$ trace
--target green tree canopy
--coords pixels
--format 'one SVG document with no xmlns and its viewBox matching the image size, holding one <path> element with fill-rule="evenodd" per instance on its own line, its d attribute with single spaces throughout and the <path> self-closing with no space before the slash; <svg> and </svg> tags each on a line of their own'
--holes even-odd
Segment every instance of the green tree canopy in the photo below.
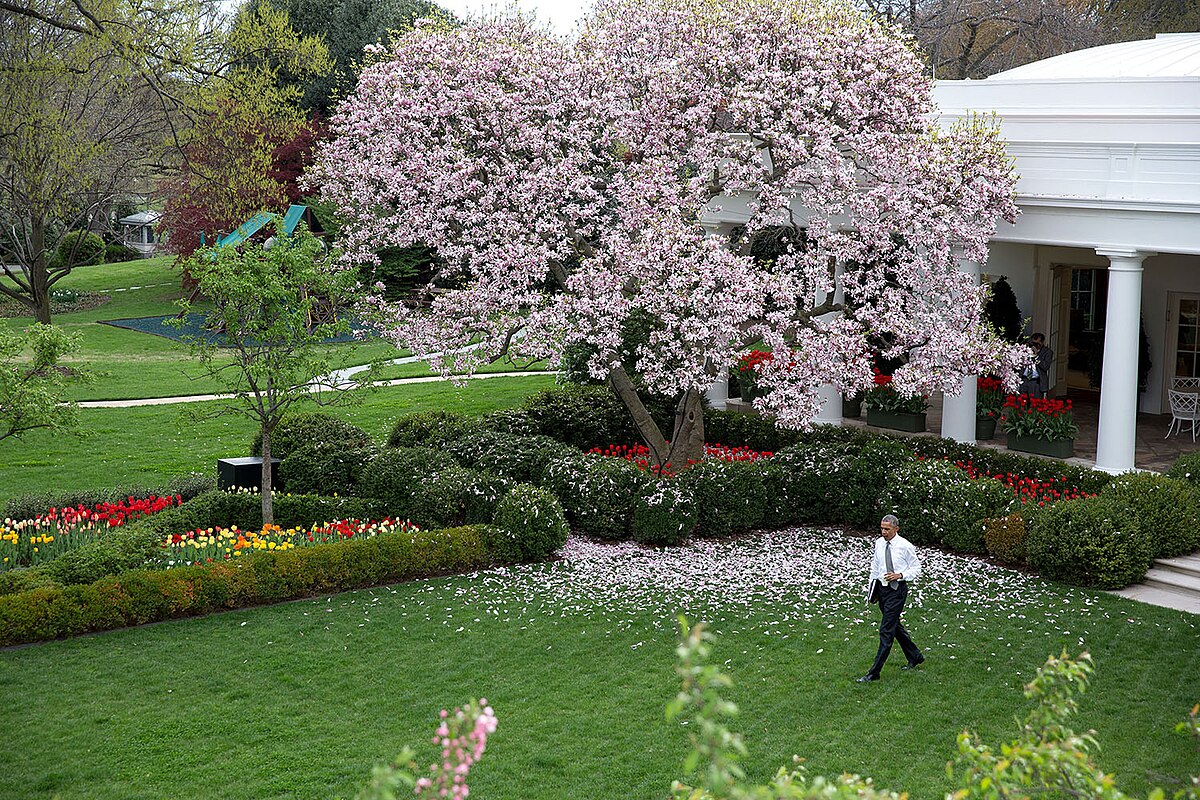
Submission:
<svg viewBox="0 0 1200 800">
<path fill-rule="evenodd" d="M 81 338 L 48 325 L 37 323 L 18 333 L 0 330 L 0 441 L 33 430 L 44 429 L 68 432 L 76 430 L 78 425 L 76 404 L 63 402 L 63 396 L 69 387 L 90 379 L 86 372 L 61 365 L 60 358 L 78 349 Z"/>
</svg>

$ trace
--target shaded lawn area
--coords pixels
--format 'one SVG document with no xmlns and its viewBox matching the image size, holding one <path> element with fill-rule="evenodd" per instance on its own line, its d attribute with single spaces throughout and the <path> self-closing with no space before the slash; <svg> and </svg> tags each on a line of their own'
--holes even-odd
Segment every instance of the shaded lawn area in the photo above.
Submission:
<svg viewBox="0 0 1200 800">
<path fill-rule="evenodd" d="M 172 476 L 195 471 L 214 473 L 217 458 L 248 455 L 249 443 L 256 428 L 248 418 L 233 415 L 197 420 L 194 415 L 220 406 L 219 401 L 144 407 L 80 409 L 81 426 L 88 435 L 79 437 L 35 431 L 0 444 L 0 509 L 9 498 L 29 492 L 96 488 L 131 483 L 159 486 Z M 552 375 L 474 380 L 459 389 L 447 381 L 392 387 L 363 392 L 361 405 L 323 409 L 311 404 L 297 406 L 297 410 L 323 410 L 360 425 L 380 441 L 385 441 L 397 416 L 419 410 L 440 409 L 478 414 L 516 405 L 528 395 L 553 386 Z"/>
<path fill-rule="evenodd" d="M 905 618 L 929 660 L 920 672 L 902 673 L 897 652 L 877 684 L 854 685 L 875 651 L 875 619 L 860 598 L 871 542 L 831 531 L 755 534 L 732 542 L 701 541 L 671 552 L 571 540 L 559 562 L 374 589 L 0 652 L 0 729 L 17 733 L 0 752 L 0 797 L 125 798 L 321 798 L 353 796 L 376 763 L 412 743 L 424 764 L 434 755 L 428 742 L 438 710 L 483 694 L 497 711 L 499 728 L 471 779 L 472 797 L 505 798 L 665 798 L 687 751 L 687 727 L 665 720 L 662 710 L 679 686 L 673 672 L 677 612 L 708 620 L 719 634 L 715 657 L 734 678 L 751 777 L 762 781 L 798 752 L 814 773 L 860 772 L 916 798 L 937 798 L 953 787 L 944 770 L 959 731 L 969 727 L 992 745 L 1008 739 L 1028 709 L 1020 688 L 1051 652 L 1092 650 L 1098 673 L 1073 727 L 1098 729 L 1101 765 L 1134 793 L 1197 769 L 1194 744 L 1171 729 L 1200 696 L 1193 677 L 1200 666 L 1200 640 L 1193 616 L 1063 587 L 978 562 L 926 551 L 926 578 Z"/>
</svg>

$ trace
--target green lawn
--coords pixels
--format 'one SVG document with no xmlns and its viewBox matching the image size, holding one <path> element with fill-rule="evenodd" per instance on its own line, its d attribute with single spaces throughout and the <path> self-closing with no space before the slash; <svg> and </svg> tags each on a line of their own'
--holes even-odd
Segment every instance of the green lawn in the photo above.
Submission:
<svg viewBox="0 0 1200 800">
<path fill-rule="evenodd" d="M 28 492 L 93 488 L 133 482 L 161 486 L 170 476 L 194 471 L 215 471 L 215 460 L 220 457 L 247 455 L 254 424 L 244 417 L 230 415 L 212 419 L 196 419 L 194 415 L 220 406 L 217 402 L 124 408 L 81 409 L 81 427 L 87 434 L 84 438 L 35 431 L 0 445 L 0 509 L 8 498 Z M 552 376 L 480 379 L 460 388 L 446 382 L 391 387 L 362 393 L 362 404 L 329 410 L 359 425 L 383 442 L 399 414 L 434 408 L 479 413 L 517 405 L 525 396 L 554 385 Z"/>
<path fill-rule="evenodd" d="M 0 753 L 0 798 L 323 798 L 353 796 L 375 762 L 392 757 L 405 742 L 418 747 L 423 762 L 433 754 L 428 741 L 438 710 L 483 694 L 501 722 L 471 780 L 473 798 L 665 798 L 687 751 L 686 727 L 666 721 L 662 709 L 678 687 L 672 670 L 677 612 L 709 620 L 720 635 L 714 658 L 733 676 L 750 777 L 761 781 L 797 752 L 816 773 L 862 772 L 886 786 L 932 800 L 952 788 L 944 771 L 958 732 L 969 727 L 993 745 L 1013 736 L 1015 719 L 1028 710 L 1019 688 L 1050 653 L 1091 649 L 1098 671 L 1074 727 L 1099 731 L 1100 763 L 1135 793 L 1198 769 L 1193 743 L 1171 730 L 1199 698 L 1200 640 L 1193 616 L 1061 587 L 977 562 L 929 553 L 921 605 L 906 611 L 906 621 L 929 658 L 920 672 L 901 673 L 898 651 L 878 684 L 855 685 L 875 650 L 875 619 L 860 598 L 869 540 L 812 533 L 761 535 L 667 552 L 571 543 L 562 562 L 408 584 L 97 635 L 0 652 L 0 728 L 10 733 Z"/>
<path fill-rule="evenodd" d="M 99 400 L 168 397 L 216 392 L 221 387 L 213 381 L 202 377 L 199 365 L 191 358 L 185 345 L 167 338 L 101 324 L 99 321 L 174 314 L 178 312 L 175 302 L 182 297 L 179 272 L 172 267 L 172 256 L 77 268 L 55 286 L 90 292 L 108 292 L 112 299 L 101 307 L 85 312 L 54 315 L 51 322 L 68 331 L 82 334 L 83 348 L 66 361 L 87 365 L 99 374 L 94 382 L 76 388 L 68 397 L 77 400 Z M 330 345 L 340 365 L 346 366 L 405 355 L 384 341 Z M 0 319 L 0 326 L 14 329 L 30 324 L 31 318 Z"/>
</svg>

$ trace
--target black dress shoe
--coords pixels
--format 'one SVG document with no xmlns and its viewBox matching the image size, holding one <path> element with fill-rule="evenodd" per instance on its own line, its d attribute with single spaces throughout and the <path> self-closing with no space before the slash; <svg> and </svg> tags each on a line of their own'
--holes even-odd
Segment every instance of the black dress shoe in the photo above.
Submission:
<svg viewBox="0 0 1200 800">
<path fill-rule="evenodd" d="M 915 669 L 919 666 L 924 663 L 925 659 L 923 657 L 920 661 L 914 662 L 910 662 L 901 667 L 901 669 L 906 671 Z"/>
<path fill-rule="evenodd" d="M 869 682 L 876 681 L 880 680 L 880 676 L 869 673 L 865 675 L 856 679 L 855 682 L 860 683 L 864 683 Z"/>
</svg>

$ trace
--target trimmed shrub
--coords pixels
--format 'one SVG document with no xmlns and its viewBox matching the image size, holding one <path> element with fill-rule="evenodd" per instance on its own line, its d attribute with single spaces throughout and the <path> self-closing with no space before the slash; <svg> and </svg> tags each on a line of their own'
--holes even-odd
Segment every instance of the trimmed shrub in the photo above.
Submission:
<svg viewBox="0 0 1200 800">
<path fill-rule="evenodd" d="M 55 259 L 57 264 L 69 267 L 73 267 L 97 265 L 104 262 L 106 247 L 102 238 L 98 235 L 89 231 L 77 230 L 66 233 L 60 240 L 55 251 Z"/>
<path fill-rule="evenodd" d="M 534 435 L 537 433 L 528 416 L 525 412 L 519 409 L 511 408 L 507 409 L 501 409 L 485 414 L 479 419 L 477 429 L 483 429 L 524 436 Z"/>
<path fill-rule="evenodd" d="M 121 243 L 109 243 L 105 245 L 104 260 L 105 263 L 120 263 L 138 259 L 142 256 L 139 252 Z"/>
<path fill-rule="evenodd" d="M 697 506 L 697 535 L 708 537 L 721 537 L 750 530 L 761 524 L 767 503 L 766 489 L 760 469 L 752 462 L 727 462 L 714 459 L 709 459 L 689 467 L 676 478 L 683 489 L 691 494 Z"/>
<path fill-rule="evenodd" d="M 1151 541 L 1154 558 L 1165 558 L 1188 554 L 1200 548 L 1200 489 L 1187 481 L 1149 473 L 1134 473 L 1117 477 L 1104 493 L 1105 497 L 1129 506 L 1136 514 L 1142 529 Z"/>
<path fill-rule="evenodd" d="M 998 517 L 1015 504 L 1012 492 L 999 482 L 990 478 L 982 477 L 959 485 L 951 489 L 937 510 L 934 527 L 935 533 L 945 547 L 958 552 L 982 555 L 987 552 L 984 529 L 986 519 Z"/>
<path fill-rule="evenodd" d="M 884 437 L 868 439 L 853 457 L 849 479 L 838 491 L 838 502 L 844 505 L 845 522 L 855 527 L 872 530 L 876 527 L 882 514 L 880 500 L 891 475 L 904 465 L 915 463 L 911 448 L 904 442 Z M 910 539 L 910 534 L 906 530 L 905 537 Z M 908 525 L 906 521 L 901 517 L 902 524 Z"/>
<path fill-rule="evenodd" d="M 983 520 L 983 535 L 988 554 L 995 559 L 1004 563 L 1020 565 L 1027 562 L 1026 546 L 1027 528 L 1025 519 L 1020 512 L 1001 517 Z"/>
<path fill-rule="evenodd" d="M 775 452 L 800 441 L 802 436 L 797 431 L 778 428 L 773 419 L 754 414 L 733 411 L 709 410 L 704 413 L 705 437 L 707 441 L 731 446 L 745 446 L 758 451 Z"/>
<path fill-rule="evenodd" d="M 655 480 L 642 488 L 635 499 L 632 527 L 632 539 L 643 544 L 658 546 L 673 546 L 682 543 L 694 530 L 698 518 L 696 504 L 693 497 L 673 480 Z"/>
<path fill-rule="evenodd" d="M 789 446 L 776 453 L 765 465 L 764 479 L 767 483 L 772 505 L 781 502 L 786 504 L 787 513 L 777 512 L 783 516 L 781 525 L 793 520 L 800 523 L 817 524 L 844 523 L 850 516 L 846 487 L 850 485 L 855 475 L 855 451 L 852 446 L 842 443 L 819 445 L 805 443 Z"/>
<path fill-rule="evenodd" d="M 360 498 L 311 494 L 292 494 L 275 495 L 273 499 L 273 508 L 275 524 L 283 528 L 309 528 L 315 523 L 331 522 L 346 519 L 366 520 L 372 517 L 372 509 L 370 503 Z M 223 524 L 215 521 L 202 526 L 207 527 Z M 258 495 L 249 495 L 259 501 Z M 261 514 L 257 519 L 261 525 Z"/>
<path fill-rule="evenodd" d="M 478 421 L 463 413 L 440 410 L 432 410 L 412 413 L 398 418 L 386 443 L 390 447 L 412 447 L 423 446 L 442 449 L 448 442 L 467 434 L 471 429 L 478 427 Z"/>
<path fill-rule="evenodd" d="M 161 570 L 133 570 L 85 585 L 39 587 L 25 592 L 0 596 L 0 647 L 167 619 L 192 616 L 264 603 L 479 569 L 500 562 L 488 545 L 498 537 L 488 526 L 470 526 L 455 529 L 385 534 L 371 538 L 283 551 L 255 551 L 236 561 Z"/>
<path fill-rule="evenodd" d="M 166 496 L 177 495 L 185 502 L 203 493 L 216 490 L 217 482 L 215 473 L 192 472 L 187 474 L 177 476 L 168 482 L 166 489 Z"/>
<path fill-rule="evenodd" d="M 902 464 L 891 473 L 879 498 L 878 516 L 890 513 L 899 517 L 901 534 L 915 544 L 940 545 L 942 531 L 939 516 L 946 500 L 965 491 L 971 482 L 961 470 L 946 462 L 924 460 Z"/>
<path fill-rule="evenodd" d="M 1120 588 L 1141 580 L 1151 563 L 1153 550 L 1150 539 L 1141 529 L 1136 514 L 1128 505 L 1101 496 L 1057 503 L 1047 506 L 1039 512 L 1025 539 L 1029 564 L 1045 577 L 1080 586 L 1108 589 Z"/>
<path fill-rule="evenodd" d="M 460 437 L 447 444 L 446 449 L 455 459 L 466 466 L 499 475 L 513 481 L 542 484 L 547 460 L 553 455 L 564 452 L 569 447 L 556 440 L 545 436 L 523 436 L 490 430 L 478 430 Z"/>
<path fill-rule="evenodd" d="M 494 526 L 512 535 L 512 544 L 517 559 L 524 561 L 541 560 L 549 557 L 566 542 L 568 529 L 563 507 L 551 492 L 528 484 L 517 484 L 505 495 L 496 508 Z"/>
<path fill-rule="evenodd" d="M 500 501 L 512 487 L 512 482 L 501 476 L 476 470 L 463 469 L 463 489 L 462 494 L 464 523 L 469 524 L 485 524 L 494 519 L 496 509 Z"/>
<path fill-rule="evenodd" d="M 0 573 L 0 595 L 19 593 L 39 588 L 59 586 L 56 580 L 42 567 L 23 569 L 11 569 Z"/>
<path fill-rule="evenodd" d="M 1184 453 L 1179 456 L 1167 473 L 1168 477 L 1187 481 L 1200 485 L 1200 452 Z"/>
<path fill-rule="evenodd" d="M 152 520 L 157 521 L 162 517 L 174 513 L 171 509 L 106 533 L 102 538 L 68 551 L 43 566 L 45 573 L 56 582 L 63 585 L 88 584 L 104 577 L 140 567 L 157 551 L 160 537 L 156 529 L 147 524 Z"/>
<path fill-rule="evenodd" d="M 607 386 L 583 385 L 569 385 L 539 392 L 527 398 L 520 408 L 532 428 L 539 433 L 584 450 L 607 444 L 636 441 L 638 437 L 628 411 L 620 400 Z"/>
<path fill-rule="evenodd" d="M 421 485 L 427 476 L 458 466 L 448 454 L 427 448 L 395 448 L 384 450 L 363 469 L 359 482 L 359 495 L 372 501 L 378 515 L 396 518 L 408 518 L 412 511 L 416 496 L 421 489 Z"/>
<path fill-rule="evenodd" d="M 453 466 L 434 471 L 421 477 L 409 504 L 406 518 L 423 528 L 444 527 L 460 524 L 464 520 L 466 509 L 466 489 L 476 472 L 457 466 Z"/>
<path fill-rule="evenodd" d="M 338 443 L 350 449 L 368 448 L 374 444 L 370 435 L 356 426 L 330 414 L 318 412 L 302 412 L 285 416 L 273 432 L 271 443 L 272 457 L 283 459 L 296 449 L 319 443 Z M 257 431 L 251 442 L 249 455 L 262 456 L 262 440 L 261 431 Z"/>
<path fill-rule="evenodd" d="M 379 453 L 374 445 L 361 448 L 352 448 L 341 442 L 316 442 L 293 449 L 279 464 L 279 481 L 291 493 L 355 494 L 364 469 Z"/>
<path fill-rule="evenodd" d="M 968 464 L 988 475 L 1013 474 L 1045 482 L 1061 480 L 1066 486 L 1073 487 L 1090 494 L 1102 492 L 1112 479 L 1111 475 L 1096 470 L 1041 458 L 1026 456 L 1007 451 L 976 447 L 947 439 L 928 437 L 915 437 L 908 440 L 911 449 L 919 455 L 932 459 L 947 459 L 954 463 Z"/>
<path fill-rule="evenodd" d="M 635 502 L 642 489 L 652 478 L 625 460 L 583 454 L 572 451 L 553 456 L 545 463 L 544 484 L 562 503 L 572 523 L 584 533 L 603 539 L 613 541 L 629 538 Z"/>
</svg>

